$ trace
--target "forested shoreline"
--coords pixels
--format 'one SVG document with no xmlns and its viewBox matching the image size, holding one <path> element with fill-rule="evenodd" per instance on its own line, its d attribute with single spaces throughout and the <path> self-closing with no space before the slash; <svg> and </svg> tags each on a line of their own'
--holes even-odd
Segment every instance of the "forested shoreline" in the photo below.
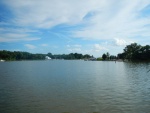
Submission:
<svg viewBox="0 0 150 113">
<path fill-rule="evenodd" d="M 68 60 L 85 59 L 93 59 L 94 57 L 88 54 L 83 55 L 83 54 L 78 53 L 62 54 L 57 54 L 53 55 L 52 53 L 43 54 L 37 53 L 35 54 L 27 52 L 17 51 L 13 51 L 1 50 L 0 53 L 0 59 L 3 60 L 9 61 L 18 60 L 44 60 L 46 56 L 50 57 L 52 59 L 63 59 Z M 150 45 L 142 46 L 136 43 L 131 43 L 133 44 L 128 45 L 124 48 L 123 53 L 119 53 L 117 56 L 111 55 L 108 52 L 103 54 L 102 57 L 97 58 L 97 60 L 109 61 L 110 60 L 120 60 L 120 59 L 124 61 L 124 60 L 131 61 L 137 61 L 135 60 L 142 61 L 150 61 Z"/>
<path fill-rule="evenodd" d="M 87 54 L 83 55 L 78 53 L 62 54 L 58 54 L 54 55 L 52 53 L 42 54 L 38 53 L 34 54 L 27 52 L 17 51 L 13 51 L 1 50 L 0 53 L 0 59 L 8 61 L 21 60 L 45 60 L 46 55 L 47 56 L 51 58 L 52 59 L 62 59 L 69 60 L 82 59 L 86 59 L 94 57 Z"/>
<path fill-rule="evenodd" d="M 124 52 L 119 54 L 118 53 L 118 57 L 117 55 L 118 59 L 121 59 L 126 60 L 124 59 L 131 61 L 137 61 L 135 60 L 140 61 L 150 61 L 150 45 L 148 45 L 142 46 L 136 43 L 131 43 L 133 44 L 128 45 L 124 48 Z"/>
</svg>

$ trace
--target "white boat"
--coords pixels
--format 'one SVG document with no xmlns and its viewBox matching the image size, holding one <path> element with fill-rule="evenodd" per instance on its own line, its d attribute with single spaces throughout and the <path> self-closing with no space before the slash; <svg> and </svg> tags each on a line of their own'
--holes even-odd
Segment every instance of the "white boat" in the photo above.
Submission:
<svg viewBox="0 0 150 113">
<path fill-rule="evenodd" d="M 2 60 L 1 58 L 0 62 L 4 62 L 6 60 Z"/>
<path fill-rule="evenodd" d="M 45 58 L 46 60 L 50 60 L 52 59 L 48 56 L 46 56 Z"/>
</svg>

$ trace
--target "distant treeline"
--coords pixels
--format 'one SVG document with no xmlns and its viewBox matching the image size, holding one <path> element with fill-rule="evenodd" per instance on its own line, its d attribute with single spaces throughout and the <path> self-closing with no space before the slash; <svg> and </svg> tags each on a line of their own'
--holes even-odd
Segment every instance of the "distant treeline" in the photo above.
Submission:
<svg viewBox="0 0 150 113">
<path fill-rule="evenodd" d="M 48 56 L 52 59 L 69 59 L 67 60 L 76 59 L 84 59 L 88 58 L 87 59 L 92 57 L 94 56 L 87 55 L 89 54 L 84 55 L 77 53 L 64 54 L 54 55 L 52 53 L 44 54 L 33 54 L 28 52 L 14 51 L 13 52 L 11 51 L 2 50 L 1 52 L 0 50 L 0 59 L 7 60 L 7 61 L 12 60 L 44 60 L 46 56 Z"/>
<path fill-rule="evenodd" d="M 94 57 L 87 54 L 84 55 L 77 53 L 64 54 L 52 55 L 52 53 L 49 53 L 45 56 L 48 56 L 53 59 L 69 59 L 67 60 L 73 59 L 71 60 L 76 59 L 86 59 Z"/>
<path fill-rule="evenodd" d="M 7 60 L 32 60 L 45 59 L 45 55 L 43 54 L 34 54 L 26 52 L 17 51 L 11 52 L 13 51 L 9 51 L 3 50 L 4 51 L 0 51 L 0 59 Z"/>
<path fill-rule="evenodd" d="M 102 59 L 98 58 L 98 60 L 116 60 L 118 58 L 116 56 L 112 55 L 111 55 L 107 52 L 108 53 L 104 53 L 101 58 Z"/>
<path fill-rule="evenodd" d="M 64 59 L 68 60 L 81 59 L 89 59 L 94 57 L 90 55 L 87 55 L 89 54 L 83 55 L 78 53 L 62 54 L 53 55 L 52 53 L 42 54 L 33 54 L 28 52 L 14 51 L 9 51 L 4 50 L 0 51 L 0 59 L 5 60 L 44 60 L 46 56 L 48 56 L 52 59 Z M 103 57 L 101 57 L 96 60 L 114 60 L 118 59 L 129 60 L 138 60 L 142 61 L 142 60 L 146 61 L 150 61 L 150 45 L 142 46 L 136 43 L 131 43 L 133 44 L 128 45 L 124 48 L 124 52 L 117 55 L 118 56 L 110 55 L 107 51 L 106 55 L 105 53 L 101 56 Z"/>
<path fill-rule="evenodd" d="M 133 44 L 128 45 L 124 48 L 123 53 L 120 53 L 116 56 L 112 55 L 111 56 L 108 52 L 103 54 L 101 58 L 100 56 L 97 60 L 108 60 L 106 61 L 111 60 L 115 60 L 119 59 L 131 61 L 150 61 L 150 45 L 142 46 L 136 43 L 131 43 Z"/>
<path fill-rule="evenodd" d="M 125 59 L 130 60 L 138 60 L 143 61 L 141 60 L 148 61 L 146 60 L 150 61 L 150 45 L 142 46 L 136 43 L 131 43 L 133 44 L 128 45 L 124 48 L 124 52 L 119 54 L 118 53 L 118 58 L 120 59 L 124 59 L 123 60 Z"/>
</svg>

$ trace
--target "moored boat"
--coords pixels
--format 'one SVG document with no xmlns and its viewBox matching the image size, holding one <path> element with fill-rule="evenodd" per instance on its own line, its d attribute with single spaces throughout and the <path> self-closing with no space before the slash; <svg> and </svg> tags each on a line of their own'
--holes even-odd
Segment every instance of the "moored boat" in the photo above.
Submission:
<svg viewBox="0 0 150 113">
<path fill-rule="evenodd" d="M 1 58 L 0 62 L 4 62 L 6 60 L 2 60 Z"/>
</svg>

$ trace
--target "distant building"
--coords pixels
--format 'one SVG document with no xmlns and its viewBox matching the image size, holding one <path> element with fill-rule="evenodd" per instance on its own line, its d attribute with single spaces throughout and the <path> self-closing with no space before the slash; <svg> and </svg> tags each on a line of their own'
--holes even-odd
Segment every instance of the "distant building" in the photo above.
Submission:
<svg viewBox="0 0 150 113">
<path fill-rule="evenodd" d="M 52 59 L 48 56 L 46 56 L 45 58 L 46 60 L 50 60 Z"/>
</svg>

